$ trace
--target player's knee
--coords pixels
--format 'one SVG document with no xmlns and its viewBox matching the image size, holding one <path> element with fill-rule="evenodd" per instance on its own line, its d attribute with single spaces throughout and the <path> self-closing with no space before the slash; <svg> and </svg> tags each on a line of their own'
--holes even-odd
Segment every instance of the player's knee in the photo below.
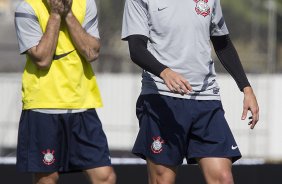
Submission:
<svg viewBox="0 0 282 184">
<path fill-rule="evenodd" d="M 59 178 L 59 176 L 57 175 L 50 175 L 48 176 L 36 177 L 34 183 L 37 184 L 56 184 Z"/>
<path fill-rule="evenodd" d="M 175 179 L 174 175 L 173 175 L 165 169 L 157 169 L 155 172 L 155 180 L 157 184 L 173 184 L 175 180 Z"/>
<path fill-rule="evenodd" d="M 229 171 L 223 171 L 218 174 L 218 178 L 217 178 L 220 184 L 231 184 L 235 183 L 233 181 L 233 177 L 231 172 Z"/>
<path fill-rule="evenodd" d="M 96 181 L 98 180 L 97 184 L 98 183 L 109 184 L 115 184 L 116 182 L 116 175 L 114 171 L 113 170 L 109 170 L 111 171 L 106 172 L 103 174 L 98 177 L 100 178 L 95 178 L 93 181 L 92 183 L 96 183 L 94 182 L 96 179 Z"/>
<path fill-rule="evenodd" d="M 111 171 L 105 179 L 107 180 L 105 180 L 107 184 L 115 184 L 116 182 L 116 175 L 114 171 Z"/>
<path fill-rule="evenodd" d="M 173 178 L 169 177 L 161 177 L 156 179 L 156 184 L 174 184 L 175 182 L 175 180 Z"/>
</svg>

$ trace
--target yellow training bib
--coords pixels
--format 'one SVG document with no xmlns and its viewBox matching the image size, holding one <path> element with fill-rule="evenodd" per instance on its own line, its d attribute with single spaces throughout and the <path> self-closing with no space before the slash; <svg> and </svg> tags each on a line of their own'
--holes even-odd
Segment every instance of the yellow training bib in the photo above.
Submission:
<svg viewBox="0 0 282 184">
<path fill-rule="evenodd" d="M 27 61 L 23 75 L 22 85 L 23 109 L 46 108 L 72 109 L 91 108 L 102 107 L 102 102 L 95 75 L 89 62 L 85 61 L 77 52 L 72 42 L 64 22 L 61 25 L 58 41 L 54 59 L 52 62 L 51 67 L 47 70 L 41 70 L 37 68 L 35 64 L 31 61 L 27 54 Z M 44 0 L 26 0 L 26 2 L 30 4 L 34 11 L 37 17 L 43 33 L 45 32 L 49 17 L 49 13 Z M 86 0 L 73 0 L 72 9 L 75 16 L 82 25 L 86 12 Z"/>
</svg>

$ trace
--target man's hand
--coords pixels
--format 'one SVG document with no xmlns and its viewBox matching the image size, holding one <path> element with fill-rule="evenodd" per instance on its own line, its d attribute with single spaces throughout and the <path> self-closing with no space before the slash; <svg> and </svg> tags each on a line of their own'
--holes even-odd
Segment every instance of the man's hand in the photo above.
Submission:
<svg viewBox="0 0 282 184">
<path fill-rule="evenodd" d="M 73 1 L 71 0 L 62 0 L 64 5 L 64 16 L 67 16 L 69 13 L 72 14 L 71 10 L 72 4 Z"/>
<path fill-rule="evenodd" d="M 166 85 L 170 90 L 170 91 L 181 94 L 182 95 L 187 94 L 192 91 L 192 88 L 188 81 L 182 76 L 179 73 L 175 72 L 169 68 L 165 68 L 160 74 L 160 76 L 164 81 Z"/>
<path fill-rule="evenodd" d="M 49 4 L 50 12 L 52 13 L 59 14 L 57 15 L 63 16 L 64 14 L 64 8 L 65 10 L 64 4 L 62 0 L 47 0 L 48 6 Z"/>
<path fill-rule="evenodd" d="M 248 110 L 250 110 L 252 115 L 248 124 L 248 125 L 252 126 L 249 128 L 253 129 L 258 121 L 259 121 L 259 107 L 254 93 L 251 87 L 245 87 L 243 90 L 244 94 L 243 109 L 242 118 L 240 119 L 245 120 L 247 116 Z"/>
</svg>

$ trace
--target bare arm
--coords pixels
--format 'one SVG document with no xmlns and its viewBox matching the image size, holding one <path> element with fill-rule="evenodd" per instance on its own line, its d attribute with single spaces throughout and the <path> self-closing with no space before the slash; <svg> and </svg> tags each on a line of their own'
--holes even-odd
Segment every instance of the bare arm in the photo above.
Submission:
<svg viewBox="0 0 282 184">
<path fill-rule="evenodd" d="M 48 69 L 50 66 L 53 59 L 53 56 L 55 52 L 57 44 L 61 22 L 61 15 L 63 12 L 63 5 L 60 0 L 52 0 L 48 1 L 50 8 L 51 11 L 49 19 L 47 25 L 46 30 L 41 39 L 38 45 L 31 48 L 27 51 L 27 53 L 30 58 L 36 65 L 39 69 Z"/>
<path fill-rule="evenodd" d="M 70 8 L 72 3 L 72 0 L 64 0 L 65 2 L 65 7 L 67 7 L 67 9 L 65 8 L 66 13 L 65 20 L 69 33 L 76 48 L 81 55 L 89 62 L 93 61 L 97 59 L 99 55 L 100 45 L 99 39 L 96 38 L 87 33 L 83 28 L 77 19 L 73 14 Z"/>
</svg>

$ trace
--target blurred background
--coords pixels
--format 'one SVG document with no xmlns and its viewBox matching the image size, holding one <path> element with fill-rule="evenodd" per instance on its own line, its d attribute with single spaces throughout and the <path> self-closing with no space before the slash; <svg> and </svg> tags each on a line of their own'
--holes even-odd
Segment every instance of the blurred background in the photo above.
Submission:
<svg viewBox="0 0 282 184">
<path fill-rule="evenodd" d="M 221 0 L 224 16 L 233 42 L 240 56 L 242 63 L 257 97 L 260 107 L 260 122 L 254 130 L 249 129 L 246 121 L 241 121 L 243 95 L 237 87 L 234 81 L 222 66 L 214 54 L 218 76 L 218 80 L 221 90 L 222 102 L 226 112 L 226 117 L 237 141 L 243 156 L 237 164 L 282 164 L 282 132 L 281 108 L 282 100 L 281 96 L 282 84 L 282 0 Z M 135 103 L 140 91 L 141 83 L 141 70 L 131 62 L 129 57 L 127 43 L 120 40 L 124 0 L 96 0 L 99 13 L 99 25 L 102 47 L 99 60 L 92 64 L 97 77 L 104 103 L 104 107 L 98 110 L 111 150 L 114 164 L 139 164 L 145 163 L 131 155 L 130 151 L 138 131 L 138 124 L 135 114 Z M 0 163 L 15 163 L 18 124 L 21 111 L 21 76 L 25 63 L 25 57 L 19 55 L 16 36 L 14 28 L 14 11 L 20 0 L 0 0 L 0 130 Z"/>
</svg>

